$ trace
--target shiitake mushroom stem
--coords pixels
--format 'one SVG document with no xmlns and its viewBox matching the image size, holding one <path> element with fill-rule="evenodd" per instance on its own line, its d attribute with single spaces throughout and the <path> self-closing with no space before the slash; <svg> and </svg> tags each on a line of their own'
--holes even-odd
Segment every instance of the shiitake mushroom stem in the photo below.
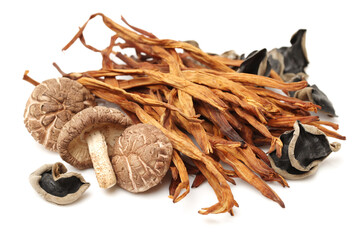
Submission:
<svg viewBox="0 0 360 240">
<path fill-rule="evenodd" d="M 110 188 L 116 184 L 116 177 L 109 158 L 108 153 L 107 146 L 104 135 L 98 130 L 93 130 L 86 136 L 86 140 L 91 158 L 98 183 L 101 188 Z"/>
</svg>

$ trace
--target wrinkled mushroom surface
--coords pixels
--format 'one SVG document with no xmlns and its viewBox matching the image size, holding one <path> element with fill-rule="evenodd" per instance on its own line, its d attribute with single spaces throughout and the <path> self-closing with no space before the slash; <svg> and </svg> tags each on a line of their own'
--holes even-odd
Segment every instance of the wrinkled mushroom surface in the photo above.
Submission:
<svg viewBox="0 0 360 240">
<path fill-rule="evenodd" d="M 159 184 L 165 175 L 169 168 L 171 160 L 173 148 L 169 140 L 159 129 L 152 125 L 146 124 L 136 124 L 126 129 L 119 138 L 114 148 L 114 155 L 112 159 L 112 163 L 117 177 L 117 184 L 122 188 L 133 193 L 143 192 Z"/>
<path fill-rule="evenodd" d="M 302 124 L 298 121 L 294 125 L 294 130 L 286 132 L 280 136 L 280 138 L 283 144 L 282 155 L 279 159 L 274 152 L 269 153 L 269 157 L 272 167 L 280 174 L 286 178 L 291 179 L 299 179 L 304 178 L 313 174 L 317 171 L 319 165 L 331 152 L 340 150 L 340 143 L 332 143 L 330 144 L 325 134 L 314 126 Z"/>
<path fill-rule="evenodd" d="M 62 163 L 58 162 L 54 164 L 48 164 L 44 165 L 31 174 L 29 178 L 31 184 L 34 189 L 46 200 L 60 205 L 64 205 L 72 203 L 81 197 L 81 196 L 87 189 L 90 185 L 90 183 L 86 182 L 82 175 L 77 173 L 72 172 L 68 172 L 65 166 Z"/>
<path fill-rule="evenodd" d="M 24 122 L 27 129 L 36 141 L 43 145 L 48 149 L 53 151 L 57 151 L 57 138 L 64 124 L 70 120 L 76 113 L 90 106 L 95 106 L 94 96 L 84 87 L 81 84 L 67 78 L 57 78 L 43 81 L 43 82 L 35 87 L 26 104 L 24 115 Z"/>
</svg>

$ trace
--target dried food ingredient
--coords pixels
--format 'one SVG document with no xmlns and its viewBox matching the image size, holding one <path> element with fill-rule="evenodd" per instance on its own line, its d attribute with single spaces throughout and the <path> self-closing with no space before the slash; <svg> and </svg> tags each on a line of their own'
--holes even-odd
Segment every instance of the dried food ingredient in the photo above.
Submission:
<svg viewBox="0 0 360 240">
<path fill-rule="evenodd" d="M 193 44 L 169 39 L 159 39 L 153 34 L 128 24 L 123 18 L 123 20 L 132 30 L 122 26 L 100 13 L 91 16 L 74 37 L 62 50 L 67 50 L 78 38 L 88 49 L 100 53 L 103 59 L 100 70 L 91 70 L 83 72 L 60 73 L 80 83 L 98 97 L 116 104 L 127 113 L 134 123 L 146 123 L 156 126 L 169 139 L 174 149 L 170 169 L 171 173 L 170 198 L 176 203 L 190 192 L 189 174 L 197 174 L 192 186 L 196 187 L 206 182 L 210 184 L 218 200 L 214 205 L 200 210 L 199 214 L 222 213 L 228 212 L 233 215 L 233 208 L 238 206 L 230 186 L 237 182 L 233 179 L 238 177 L 252 185 L 263 195 L 284 207 L 284 203 L 265 181 L 277 181 L 283 186 L 288 186 L 284 178 L 267 165 L 270 161 L 265 153 L 258 146 L 265 144 L 280 157 L 283 145 L 279 138 L 282 132 L 290 129 L 296 120 L 327 129 L 325 133 L 343 139 L 341 135 L 324 127 L 324 126 L 338 127 L 328 122 L 319 120 L 319 116 L 311 116 L 310 112 L 316 112 L 319 107 L 313 103 L 278 94 L 264 87 L 276 88 L 285 92 L 301 90 L 309 84 L 305 81 L 286 83 L 272 68 L 269 77 L 246 73 L 239 73 L 234 70 L 244 61 L 206 53 Z M 91 19 L 100 16 L 105 25 L 115 33 L 106 49 L 100 50 L 85 43 L 84 30 Z M 136 54 L 130 57 L 118 49 L 133 48 Z M 225 169 L 222 164 L 226 162 L 232 169 Z M 125 75 L 129 80 L 119 80 Z"/>
<path fill-rule="evenodd" d="M 274 49 L 269 52 L 268 57 L 271 68 L 275 70 L 282 78 L 285 82 L 297 82 L 302 81 L 308 78 L 308 76 L 305 72 L 305 69 L 309 63 L 305 44 L 306 29 L 300 29 L 293 35 L 290 41 L 292 45 L 291 47 L 282 47 L 278 49 Z M 304 101 L 309 101 L 321 107 L 321 111 L 327 114 L 332 117 L 337 116 L 334 108 L 332 103 L 329 99 L 324 92 L 323 92 L 315 85 L 308 85 L 308 87 L 300 90 L 287 92 L 292 97 L 298 98 Z"/>
<path fill-rule="evenodd" d="M 280 70 L 277 73 L 281 75 L 290 73 L 295 74 L 301 72 L 305 73 L 305 69 L 309 63 L 305 44 L 306 34 L 306 29 L 300 29 L 292 36 L 290 41 L 291 45 L 290 47 L 283 47 L 276 49 L 271 50 L 269 53 L 269 61 L 271 65 L 274 65 L 274 69 Z"/>
<path fill-rule="evenodd" d="M 62 163 L 58 162 L 53 164 L 46 164 L 41 167 L 32 173 L 29 178 L 30 182 L 32 186 L 45 200 L 61 205 L 71 204 L 80 198 L 90 185 L 90 183 L 86 182 L 80 173 L 68 172 L 66 168 Z"/>
<path fill-rule="evenodd" d="M 321 106 L 320 112 L 321 111 L 327 114 L 332 117 L 337 116 L 334 108 L 332 102 L 328 99 L 327 95 L 323 92 L 314 84 L 303 89 L 299 90 L 294 93 L 294 97 L 300 99 L 304 101 L 309 101 L 317 105 Z"/>
<path fill-rule="evenodd" d="M 116 177 L 111 164 L 110 160 L 113 154 L 113 148 L 118 138 L 124 130 L 126 128 L 132 124 L 131 120 L 119 110 L 102 106 L 97 106 L 95 107 L 87 108 L 75 115 L 69 122 L 65 124 L 59 135 L 58 142 L 58 149 L 62 159 L 75 167 L 81 169 L 93 167 L 100 187 L 103 188 L 110 188 L 116 184 Z"/>
<path fill-rule="evenodd" d="M 237 72 L 247 73 L 265 76 L 269 76 L 270 74 L 271 66 L 268 60 L 267 54 L 267 50 L 265 48 L 263 49 L 258 51 L 256 50 L 251 53 L 245 58 L 243 64 L 242 62 Z"/>
<path fill-rule="evenodd" d="M 341 145 L 338 142 L 330 143 L 324 133 L 314 126 L 302 124 L 298 121 L 294 125 L 294 130 L 288 131 L 282 134 L 280 138 L 283 143 L 283 153 L 281 157 L 276 156 L 274 152 L 269 153 L 269 156 L 272 167 L 280 174 L 287 179 L 301 179 L 314 174 L 317 170 L 321 162 L 333 152 L 339 151 Z"/>
<path fill-rule="evenodd" d="M 57 138 L 64 124 L 70 120 L 76 113 L 88 107 L 95 105 L 94 96 L 85 88 L 80 84 L 65 77 L 46 80 L 36 86 L 33 91 L 26 104 L 24 115 L 24 122 L 27 129 L 36 141 L 43 145 L 48 149 L 53 151 L 57 151 Z"/>
<path fill-rule="evenodd" d="M 173 149 L 170 141 L 159 129 L 152 125 L 148 124 L 135 124 L 125 129 L 124 131 L 118 139 L 114 147 L 114 154 L 111 160 L 113 167 L 117 177 L 117 184 L 122 188 L 133 193 L 143 192 L 159 184 L 167 172 L 169 168 L 172 156 Z"/>
</svg>

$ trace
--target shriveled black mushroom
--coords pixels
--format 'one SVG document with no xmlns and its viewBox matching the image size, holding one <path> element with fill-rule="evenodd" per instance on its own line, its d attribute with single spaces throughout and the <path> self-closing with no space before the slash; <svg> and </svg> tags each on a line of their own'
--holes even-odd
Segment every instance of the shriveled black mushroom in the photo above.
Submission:
<svg viewBox="0 0 360 240">
<path fill-rule="evenodd" d="M 268 61 L 271 66 L 271 67 L 274 71 L 280 75 L 282 75 L 284 71 L 285 66 L 284 65 L 284 57 L 278 50 L 278 49 L 272 49 L 272 50 L 268 52 Z"/>
<path fill-rule="evenodd" d="M 335 112 L 335 110 L 332 103 L 328 98 L 326 94 L 324 93 L 314 84 L 303 89 L 296 91 L 293 96 L 296 98 L 306 101 L 309 101 L 317 105 L 321 106 L 320 112 L 321 111 L 327 114 L 332 117 L 337 116 Z"/>
<path fill-rule="evenodd" d="M 299 179 L 304 178 L 313 174 L 317 171 L 319 164 L 332 152 L 337 152 L 340 148 L 340 144 L 336 142 L 330 144 L 325 134 L 314 126 L 302 124 L 298 121 L 294 125 L 294 130 L 286 132 L 280 136 L 280 138 L 283 144 L 282 155 L 280 158 L 276 156 L 276 152 L 269 152 L 269 159 L 274 170 L 284 177 L 290 179 Z"/>
<path fill-rule="evenodd" d="M 54 164 L 48 164 L 44 165 L 31 174 L 29 178 L 31 184 L 34 189 L 46 200 L 60 205 L 64 205 L 72 203 L 81 197 L 81 196 L 87 189 L 90 185 L 90 183 L 86 182 L 80 173 L 68 172 L 66 168 L 62 163 L 58 162 Z"/>
<path fill-rule="evenodd" d="M 306 30 L 304 29 L 300 29 L 292 36 L 290 42 L 292 45 L 289 47 L 282 47 L 277 50 L 283 55 L 284 59 L 284 73 L 294 73 L 305 72 L 305 69 L 309 63 L 307 55 L 306 46 L 305 48 Z"/>
<path fill-rule="evenodd" d="M 266 48 L 263 49 L 259 51 L 254 51 L 247 56 L 244 61 L 240 66 L 240 67 L 237 71 L 237 72 L 254 74 L 259 75 L 265 76 L 269 76 L 271 68 L 271 66 L 268 61 L 267 52 Z"/>
<path fill-rule="evenodd" d="M 276 48 L 272 50 L 268 53 L 268 60 L 271 66 L 282 78 L 286 82 L 295 82 L 307 79 L 307 74 L 305 73 L 305 69 L 309 62 L 308 59 L 305 45 L 305 41 L 306 29 L 300 29 L 293 35 L 290 41 L 292 45 L 291 47 L 286 47 Z M 289 92 L 289 95 L 292 97 L 298 98 L 305 101 L 309 101 L 317 105 L 321 106 L 321 111 L 325 112 L 330 116 L 337 116 L 334 108 L 331 102 L 325 94 L 315 85 L 307 86 L 309 87 L 293 92 Z"/>
</svg>

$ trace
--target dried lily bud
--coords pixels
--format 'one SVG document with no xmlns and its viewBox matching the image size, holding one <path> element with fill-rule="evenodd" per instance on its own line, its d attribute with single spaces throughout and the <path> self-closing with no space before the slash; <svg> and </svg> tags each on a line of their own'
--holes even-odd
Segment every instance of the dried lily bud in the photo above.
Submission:
<svg viewBox="0 0 360 240">
<path fill-rule="evenodd" d="M 340 148 L 340 144 L 335 142 L 330 144 L 325 134 L 316 127 L 309 125 L 304 125 L 297 121 L 294 125 L 294 130 L 288 131 L 282 134 L 280 138 L 283 143 L 282 155 L 280 158 L 276 156 L 276 151 L 269 153 L 269 158 L 273 169 L 287 179 L 301 179 L 313 174 L 317 171 L 319 164 L 332 152 L 337 152 Z"/>
<path fill-rule="evenodd" d="M 265 76 L 269 76 L 271 68 L 271 66 L 268 61 L 267 52 L 265 48 L 259 51 L 254 51 L 248 55 L 245 59 L 245 61 L 241 64 L 239 69 L 236 71 L 242 73 L 247 73 Z"/>
</svg>

